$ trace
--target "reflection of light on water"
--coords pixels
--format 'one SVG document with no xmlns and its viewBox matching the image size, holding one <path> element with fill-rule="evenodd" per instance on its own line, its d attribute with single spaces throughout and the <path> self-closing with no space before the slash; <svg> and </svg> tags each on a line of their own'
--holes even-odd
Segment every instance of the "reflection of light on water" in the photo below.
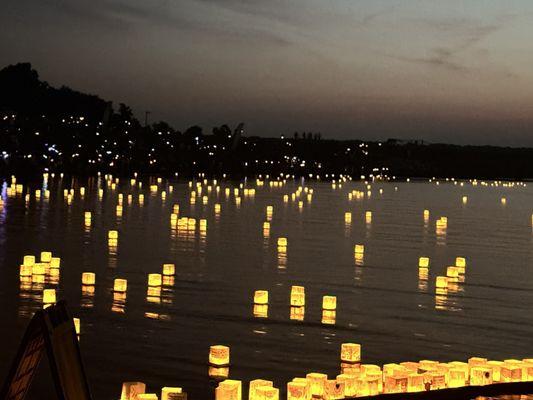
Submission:
<svg viewBox="0 0 533 400">
<path fill-rule="evenodd" d="M 253 313 L 254 317 L 259 318 L 268 318 L 268 310 L 269 308 L 267 304 L 254 304 L 253 307 Z"/>
<path fill-rule="evenodd" d="M 330 325 L 334 325 L 336 322 L 336 311 L 334 310 L 322 310 L 322 321 L 321 319 L 322 324 Z"/>
<path fill-rule="evenodd" d="M 291 320 L 300 321 L 304 321 L 305 313 L 305 307 L 299 307 L 291 306 L 290 309 L 290 318 Z"/>
<path fill-rule="evenodd" d="M 82 285 L 81 292 L 82 290 L 81 307 L 84 308 L 91 308 L 94 306 L 94 302 L 95 288 L 93 285 Z"/>
<path fill-rule="evenodd" d="M 211 378 L 215 379 L 220 380 L 228 378 L 229 374 L 229 367 L 221 367 L 209 366 L 208 372 L 208 376 Z"/>
<path fill-rule="evenodd" d="M 427 268 L 419 268 L 419 276 L 418 287 L 419 291 L 426 292 L 428 289 L 428 277 L 429 269 Z"/>
<path fill-rule="evenodd" d="M 277 248 L 278 252 L 277 256 L 278 264 L 278 269 L 286 269 L 287 267 L 287 247 L 283 246 L 278 246 Z"/>
<path fill-rule="evenodd" d="M 113 292 L 113 300 L 111 310 L 114 312 L 120 313 L 124 313 L 125 312 L 125 308 L 127 296 L 126 292 Z"/>
<path fill-rule="evenodd" d="M 355 265 L 358 266 L 363 266 L 364 264 L 364 254 L 362 253 L 355 253 L 354 257 Z"/>
</svg>

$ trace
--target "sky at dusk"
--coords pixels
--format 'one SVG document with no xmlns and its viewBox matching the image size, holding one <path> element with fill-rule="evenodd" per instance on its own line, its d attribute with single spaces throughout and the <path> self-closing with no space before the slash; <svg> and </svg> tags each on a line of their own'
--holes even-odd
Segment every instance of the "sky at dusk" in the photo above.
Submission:
<svg viewBox="0 0 533 400">
<path fill-rule="evenodd" d="M 66 85 L 78 90 L 96 94 L 115 103 L 126 102 L 141 117 L 149 109 L 153 120 L 166 120 L 180 130 L 198 123 L 208 132 L 214 125 L 246 123 L 246 135 L 275 136 L 300 131 L 322 132 L 324 138 L 381 140 L 389 138 L 420 139 L 436 142 L 533 146 L 533 1 L 528 0 L 114 0 L 2 0 L 0 16 L 0 67 L 19 62 L 31 62 L 42 78 L 55 86 Z"/>
</svg>

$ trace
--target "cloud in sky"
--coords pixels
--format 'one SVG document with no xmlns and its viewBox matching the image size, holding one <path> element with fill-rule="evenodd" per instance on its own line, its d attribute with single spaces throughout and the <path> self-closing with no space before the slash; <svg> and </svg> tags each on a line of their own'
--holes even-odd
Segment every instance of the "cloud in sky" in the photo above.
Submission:
<svg viewBox="0 0 533 400">
<path fill-rule="evenodd" d="M 52 85 L 64 84 L 132 105 L 140 113 L 148 108 L 154 117 L 167 120 L 179 128 L 198 123 L 209 129 L 216 124 L 247 121 L 249 134 L 272 135 L 300 130 L 322 131 L 325 137 L 357 137 L 368 138 L 407 137 L 453 142 L 533 144 L 529 132 L 533 118 L 533 72 L 530 67 L 533 61 L 533 3 L 527 0 L 473 0 L 469 1 L 399 0 L 92 0 L 4 0 L 0 23 L 6 32 L 0 38 L 0 61 L 2 65 L 29 60 Z"/>
</svg>

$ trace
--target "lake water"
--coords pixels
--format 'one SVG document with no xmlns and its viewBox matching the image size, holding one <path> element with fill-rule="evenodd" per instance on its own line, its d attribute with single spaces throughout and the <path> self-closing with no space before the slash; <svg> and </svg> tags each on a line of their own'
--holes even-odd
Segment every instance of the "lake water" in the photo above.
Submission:
<svg viewBox="0 0 533 400">
<path fill-rule="evenodd" d="M 239 183 L 221 182 L 221 193 L 211 192 L 206 206 L 200 198 L 191 206 L 188 182 L 161 182 L 158 194 L 151 194 L 146 180 L 140 190 L 125 179 L 113 190 L 98 178 L 81 182 L 56 178 L 46 182 L 51 197 L 36 199 L 33 192 L 44 185 L 30 185 L 32 195 L 27 202 L 22 195 L 7 198 L 7 182 L 0 187 L 4 203 L 0 211 L 0 380 L 6 374 L 24 330 L 33 312 L 42 307 L 42 288 L 55 287 L 59 298 L 66 299 L 72 314 L 81 319 L 80 344 L 94 399 L 119 399 L 122 381 L 137 380 L 146 382 L 149 390 L 159 392 L 161 386 L 182 386 L 191 399 L 213 399 L 216 382 L 208 377 L 208 346 L 221 343 L 231 347 L 230 378 L 246 381 L 258 378 L 270 379 L 283 391 L 287 381 L 315 370 L 337 376 L 340 367 L 339 350 L 342 342 L 361 343 L 363 362 L 375 364 L 430 359 L 442 361 L 465 360 L 473 355 L 496 359 L 533 357 L 533 237 L 532 233 L 533 187 L 494 187 L 425 183 L 374 183 L 371 197 L 348 201 L 348 193 L 355 189 L 367 192 L 363 182 L 345 183 L 342 188 L 333 189 L 330 183 L 306 182 L 314 191 L 312 200 L 299 209 L 297 202 L 283 203 L 283 195 L 293 193 L 302 182 L 291 182 L 280 188 L 260 186 L 253 197 L 243 197 L 240 206 L 236 206 L 233 192 L 226 198 L 223 189 Z M 18 270 L 24 256 L 47 250 L 61 258 L 60 276 L 44 284 L 21 285 Z M 459 255 L 467 260 L 465 279 L 445 296 L 435 296 L 435 281 Z M 175 283 L 156 297 L 147 297 L 147 274 L 161 272 L 162 263 L 176 263 Z M 207 218 L 207 231 L 184 232 L 171 228 L 170 215 L 174 204 L 180 204 L 180 216 Z M 289 302 L 291 285 L 305 286 L 306 302 L 304 321 L 291 320 Z M 270 290 L 268 319 L 253 316 L 253 292 L 258 289 Z M 322 324 L 322 299 L 324 295 L 338 296 L 335 324 Z M 42 398 L 53 398 L 47 370 L 43 368 L 33 390 Z M 114 302 L 112 290 L 114 278 L 128 279 L 126 304 Z M 82 295 L 81 273 L 96 272 L 95 295 Z M 263 237 L 266 205 L 274 206 L 269 238 Z M 77 190 L 69 206 L 63 196 L 63 188 L 87 187 L 83 198 Z M 418 257 L 431 257 L 427 280 L 419 274 Z M 114 228 L 119 231 L 118 248 L 109 250 L 106 233 Z M 444 215 L 449 219 L 445 234 L 436 235 L 435 220 Z M 279 256 L 276 243 L 278 237 L 288 238 L 287 256 Z M 365 244 L 364 259 L 356 264 L 353 251 L 355 243 Z M 124 193 L 123 216 L 116 217 L 117 193 Z M 92 211 L 91 228 L 84 226 L 84 211 Z M 352 211 L 352 223 L 348 227 L 343 217 L 346 211 Z M 364 221 L 367 209 L 373 212 L 371 224 Z M 430 210 L 429 221 L 424 222 L 423 209 Z M 139 204 L 138 193 L 145 193 L 144 205 Z M 219 215 L 214 210 L 215 202 L 222 206 Z M 168 189 L 165 201 L 160 196 L 163 188 Z M 97 188 L 106 187 L 100 200 Z M 128 193 L 134 194 L 130 205 L 127 200 Z"/>
</svg>

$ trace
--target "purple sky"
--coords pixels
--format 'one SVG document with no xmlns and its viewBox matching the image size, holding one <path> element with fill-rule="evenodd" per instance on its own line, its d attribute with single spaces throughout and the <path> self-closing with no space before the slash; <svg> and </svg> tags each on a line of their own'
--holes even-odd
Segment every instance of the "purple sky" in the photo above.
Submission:
<svg viewBox="0 0 533 400">
<path fill-rule="evenodd" d="M 246 123 L 248 135 L 274 136 L 295 131 L 321 131 L 325 138 L 385 139 L 391 137 L 421 139 L 436 142 L 533 146 L 533 2 L 529 0 L 254 0 L 3 0 L 0 15 L 0 66 L 28 60 L 49 83 L 98 94 L 107 99 L 131 105 L 139 116 L 150 109 L 153 119 L 167 120 L 180 130 L 197 123 L 209 131 L 213 125 Z"/>
</svg>

